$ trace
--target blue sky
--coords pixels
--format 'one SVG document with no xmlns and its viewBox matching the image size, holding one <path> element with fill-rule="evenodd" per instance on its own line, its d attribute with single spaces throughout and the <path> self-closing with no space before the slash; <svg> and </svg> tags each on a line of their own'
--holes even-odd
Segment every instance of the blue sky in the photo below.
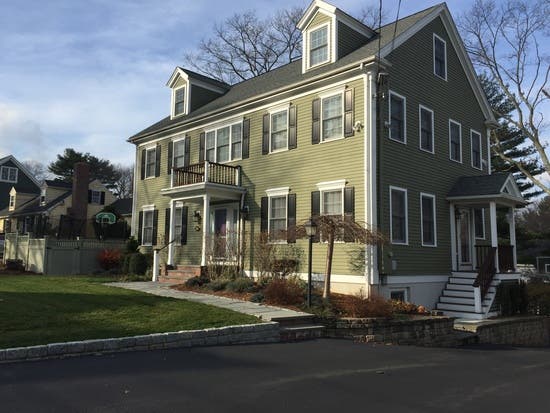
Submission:
<svg viewBox="0 0 550 413">
<path fill-rule="evenodd" d="M 264 15 L 292 5 L 308 6 L 309 0 L 279 0 L 233 1 L 231 9 L 227 8 L 228 1 L 165 0 L 161 2 L 149 0 L 29 0 L 23 4 L 10 0 L 0 0 L 0 123 L 0 157 L 11 153 L 20 160 L 35 160 L 47 164 L 67 147 L 108 159 L 115 163 L 132 164 L 135 149 L 125 139 L 169 114 L 169 91 L 165 84 L 176 65 L 185 65 L 183 54 L 194 49 L 201 38 L 209 36 L 214 22 L 219 22 L 234 13 L 254 9 Z M 440 1 L 403 0 L 400 15 L 404 16 L 434 5 Z M 353 15 L 358 13 L 363 5 L 379 2 L 364 0 L 333 0 L 332 4 Z M 451 0 L 446 3 L 455 17 L 471 6 L 474 0 Z M 384 4 L 390 17 L 395 17 L 398 0 L 385 0 Z"/>
</svg>

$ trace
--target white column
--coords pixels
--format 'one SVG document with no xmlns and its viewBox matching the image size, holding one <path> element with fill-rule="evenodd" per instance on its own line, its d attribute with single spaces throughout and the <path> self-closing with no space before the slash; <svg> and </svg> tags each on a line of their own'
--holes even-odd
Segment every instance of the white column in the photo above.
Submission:
<svg viewBox="0 0 550 413">
<path fill-rule="evenodd" d="M 170 242 L 173 240 L 174 234 L 174 222 L 175 210 L 174 206 L 175 204 L 174 200 L 170 200 L 170 222 L 169 235 L 168 239 L 169 241 L 168 252 L 167 265 L 173 265 L 173 253 L 174 243 Z"/>
<path fill-rule="evenodd" d="M 498 240 L 497 223 L 496 204 L 494 201 L 489 203 L 490 219 L 491 242 L 491 246 L 497 248 L 495 256 L 495 268 L 497 273 L 499 272 L 498 251 Z"/>
<path fill-rule="evenodd" d="M 457 264 L 457 245 L 456 228 L 455 205 L 452 201 L 450 204 L 450 224 L 451 246 L 451 264 L 452 271 L 458 271 Z"/>
<path fill-rule="evenodd" d="M 153 268 L 152 279 L 153 283 L 158 281 L 159 271 L 159 253 L 158 249 L 155 248 L 153 251 Z"/>
<path fill-rule="evenodd" d="M 470 239 L 471 253 L 472 268 L 474 271 L 477 265 L 477 258 L 475 246 L 476 237 L 475 234 L 475 219 L 474 208 L 470 208 L 469 210 L 470 216 Z"/>
<path fill-rule="evenodd" d="M 515 208 L 511 206 L 509 213 L 510 215 L 509 220 L 510 242 L 511 246 L 512 244 L 513 261 L 514 271 L 516 271 L 517 267 L 517 251 L 516 242 L 515 219 Z"/>
<path fill-rule="evenodd" d="M 209 213 L 210 195 L 206 193 L 203 197 L 203 232 L 202 245 L 201 262 L 201 266 L 206 266 L 207 262 L 207 250 L 209 234 L 210 224 L 210 211 Z M 206 179 L 207 162 L 205 162 L 205 177 Z"/>
<path fill-rule="evenodd" d="M 209 181 L 209 162 L 205 160 L 204 163 L 204 183 L 210 182 Z"/>
<path fill-rule="evenodd" d="M 479 314 L 480 313 L 482 313 L 482 307 L 481 292 L 480 287 L 474 287 L 474 304 L 475 312 Z"/>
</svg>

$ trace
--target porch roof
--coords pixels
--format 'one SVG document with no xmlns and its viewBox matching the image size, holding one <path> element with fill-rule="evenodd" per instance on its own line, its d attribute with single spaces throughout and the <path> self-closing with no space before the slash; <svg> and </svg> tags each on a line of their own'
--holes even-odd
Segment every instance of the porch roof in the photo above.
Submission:
<svg viewBox="0 0 550 413">
<path fill-rule="evenodd" d="M 511 204 L 521 206 L 528 204 L 521 194 L 513 176 L 511 173 L 496 173 L 489 175 L 481 175 L 460 177 L 454 185 L 447 196 L 447 200 L 452 201 L 486 202 L 493 201 L 509 205 Z"/>
</svg>

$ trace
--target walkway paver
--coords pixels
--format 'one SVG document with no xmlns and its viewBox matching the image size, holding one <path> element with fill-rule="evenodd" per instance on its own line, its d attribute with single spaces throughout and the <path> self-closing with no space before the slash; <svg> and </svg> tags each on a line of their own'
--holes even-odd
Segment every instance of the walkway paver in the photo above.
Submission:
<svg viewBox="0 0 550 413">
<path fill-rule="evenodd" d="M 223 297 L 186 291 L 173 290 L 169 284 L 163 284 L 155 282 L 116 282 L 114 283 L 107 283 L 106 285 L 138 291 L 160 296 L 186 300 L 215 306 L 254 316 L 266 321 L 271 321 L 272 318 L 279 319 L 284 318 L 289 319 L 307 317 L 312 314 L 287 309 Z"/>
</svg>

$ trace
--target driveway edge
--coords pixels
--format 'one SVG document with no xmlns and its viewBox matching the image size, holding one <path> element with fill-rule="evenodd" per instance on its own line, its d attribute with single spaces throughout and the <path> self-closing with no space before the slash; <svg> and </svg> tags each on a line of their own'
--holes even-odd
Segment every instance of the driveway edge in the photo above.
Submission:
<svg viewBox="0 0 550 413">
<path fill-rule="evenodd" d="M 222 345 L 272 343 L 280 341 L 279 323 L 275 322 L 232 326 L 225 327 L 162 333 L 158 333 L 128 337 L 101 339 L 56 343 L 26 347 L 0 349 L 0 364 L 24 361 L 32 361 L 85 355 L 135 351 L 197 347 Z"/>
</svg>

